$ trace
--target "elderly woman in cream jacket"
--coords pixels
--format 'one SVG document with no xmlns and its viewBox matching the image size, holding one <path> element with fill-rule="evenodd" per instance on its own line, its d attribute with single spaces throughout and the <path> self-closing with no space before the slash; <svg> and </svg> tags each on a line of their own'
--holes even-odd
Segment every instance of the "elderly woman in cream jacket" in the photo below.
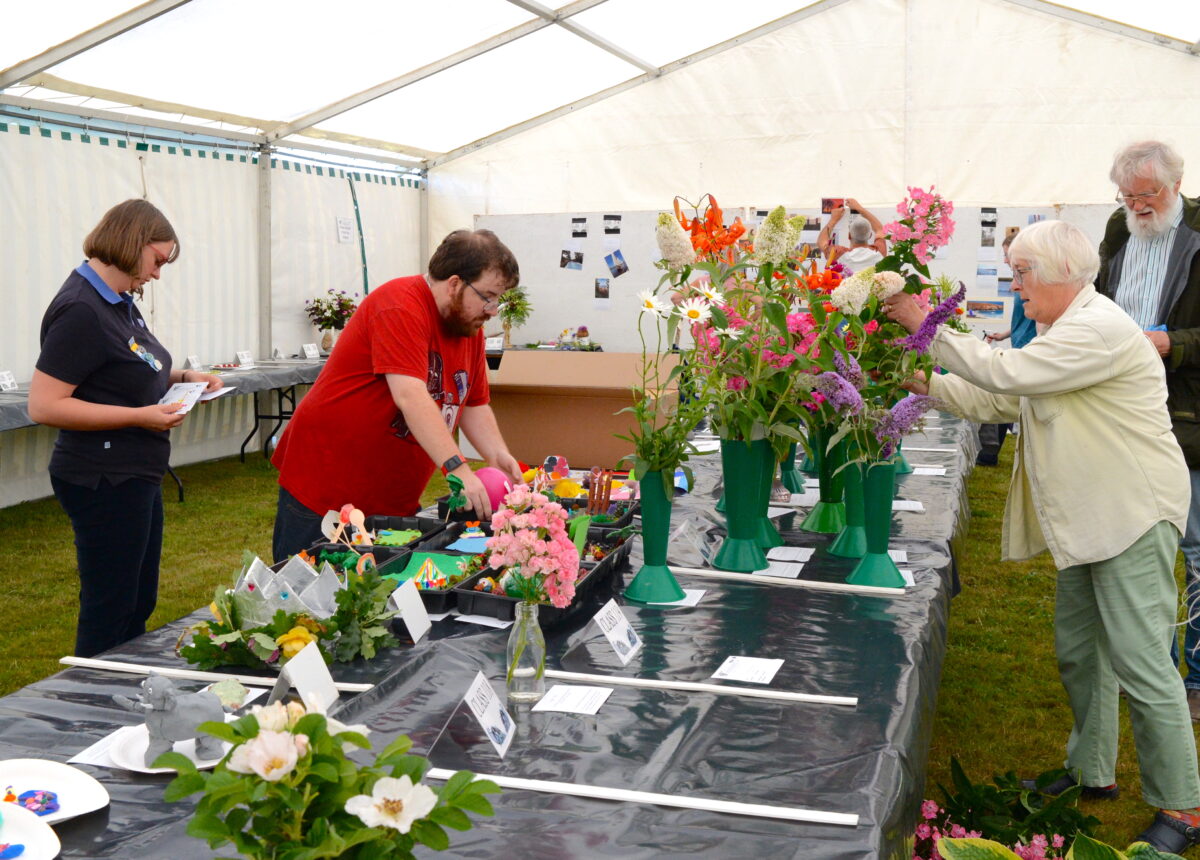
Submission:
<svg viewBox="0 0 1200 860">
<path fill-rule="evenodd" d="M 1048 794 L 1060 793 L 1079 781 L 1087 797 L 1116 797 L 1118 684 L 1126 690 L 1146 801 L 1160 810 L 1141 839 L 1174 853 L 1200 841 L 1200 775 L 1184 687 L 1168 653 L 1178 600 L 1173 571 L 1179 536 L 1186 523 L 1190 493 L 1187 466 L 1170 427 L 1162 361 L 1137 324 L 1091 285 L 1099 267 L 1095 248 L 1079 229 L 1060 221 L 1044 221 L 1022 231 L 1010 247 L 1014 289 L 1025 301 L 1025 314 L 1037 322 L 1040 335 L 1023 349 L 993 350 L 972 336 L 942 328 L 933 342 L 932 355 L 951 374 L 913 382 L 913 390 L 934 395 L 971 420 L 993 423 L 1021 421 L 1020 444 L 1006 506 L 1003 533 L 1003 558 L 1024 559 L 1049 549 L 1057 568 L 1055 643 L 1061 676 L 1074 718 L 1065 761 L 1071 776 L 1041 789 Z M 915 332 L 925 316 L 910 295 L 902 293 L 887 300 L 888 316 Z"/>
</svg>

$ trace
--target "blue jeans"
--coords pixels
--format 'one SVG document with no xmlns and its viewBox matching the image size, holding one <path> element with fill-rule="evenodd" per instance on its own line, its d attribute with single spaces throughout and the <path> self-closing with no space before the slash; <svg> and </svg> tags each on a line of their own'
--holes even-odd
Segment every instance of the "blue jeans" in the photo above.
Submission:
<svg viewBox="0 0 1200 860">
<path fill-rule="evenodd" d="M 1187 668 L 1184 684 L 1188 690 L 1200 690 L 1200 470 L 1190 470 L 1191 501 L 1186 529 L 1179 545 L 1184 555 L 1186 577 L 1185 606 L 1187 620 L 1184 636 L 1184 655 Z M 1172 638 L 1172 656 L 1174 663 L 1178 665 L 1177 636 Z"/>
<path fill-rule="evenodd" d="M 94 490 L 50 476 L 55 495 L 71 521 L 74 532 L 80 588 L 80 607 L 75 646 L 75 656 L 92 657 L 145 633 L 146 623 L 156 606 L 163 528 L 162 484 L 140 479 L 128 479 L 114 485 L 104 478 Z"/>
<path fill-rule="evenodd" d="M 283 561 L 323 539 L 321 525 L 324 515 L 311 511 L 280 485 L 278 497 L 276 521 L 274 525 L 272 550 L 275 563 Z"/>
</svg>

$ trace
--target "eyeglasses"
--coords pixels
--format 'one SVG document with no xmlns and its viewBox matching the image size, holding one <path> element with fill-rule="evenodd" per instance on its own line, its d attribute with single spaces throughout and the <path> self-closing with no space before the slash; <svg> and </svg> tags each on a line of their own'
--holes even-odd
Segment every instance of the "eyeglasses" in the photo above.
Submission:
<svg viewBox="0 0 1200 860">
<path fill-rule="evenodd" d="M 1033 266 L 1021 267 L 1013 266 L 1012 269 L 1014 280 L 1019 284 L 1023 284 L 1025 275 L 1034 270 Z"/>
<path fill-rule="evenodd" d="M 1161 186 L 1156 192 L 1146 192 L 1135 194 L 1124 194 L 1118 193 L 1115 198 L 1116 202 L 1131 206 L 1136 202 L 1140 201 L 1146 203 L 1150 200 L 1158 196 L 1164 190 L 1165 186 Z"/>
<path fill-rule="evenodd" d="M 491 298 L 482 293 L 471 284 L 464 281 L 464 285 L 471 289 L 480 299 L 483 303 L 484 311 L 497 310 L 500 304 L 500 297 Z"/>
</svg>

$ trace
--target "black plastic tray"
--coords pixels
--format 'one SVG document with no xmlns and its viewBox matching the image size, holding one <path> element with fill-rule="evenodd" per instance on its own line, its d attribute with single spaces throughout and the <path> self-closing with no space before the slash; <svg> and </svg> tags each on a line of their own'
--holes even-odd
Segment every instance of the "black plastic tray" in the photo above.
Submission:
<svg viewBox="0 0 1200 860">
<path fill-rule="evenodd" d="M 582 567 L 587 573 L 576 582 L 576 594 L 571 604 L 561 609 L 548 604 L 540 604 L 538 608 L 539 623 L 546 629 L 568 622 L 589 606 L 599 607 L 596 595 L 604 591 L 617 573 L 620 549 L 591 567 Z M 459 611 L 466 615 L 480 615 L 506 621 L 515 620 L 515 607 L 521 600 L 505 595 L 474 591 L 473 586 L 483 576 L 499 577 L 499 573 L 491 568 L 487 568 L 455 586 Z"/>
<path fill-rule="evenodd" d="M 610 523 L 595 524 L 599 527 L 610 529 L 621 528 L 631 523 L 634 516 L 640 508 L 640 500 L 620 500 L 615 504 L 622 505 L 626 508 L 617 519 Z M 560 504 L 567 510 L 569 517 L 585 512 L 587 504 L 587 497 L 577 499 L 559 500 Z M 449 522 L 472 521 L 479 518 L 473 512 L 464 512 L 460 510 L 455 512 L 449 516 Z M 437 499 L 437 515 L 440 520 L 446 520 L 448 510 L 447 505 L 448 495 Z"/>
<path fill-rule="evenodd" d="M 417 589 L 427 612 L 431 614 L 436 614 L 446 612 L 455 607 L 457 602 L 456 596 L 452 587 L 447 589 L 435 590 Z M 395 559 L 380 568 L 380 575 L 386 575 L 392 572 L 399 573 L 406 567 L 411 555 Z M 428 552 L 437 551 L 422 547 L 421 552 Z M 460 555 L 457 553 L 445 553 L 449 555 Z M 465 558 L 468 554 L 462 554 Z"/>
</svg>

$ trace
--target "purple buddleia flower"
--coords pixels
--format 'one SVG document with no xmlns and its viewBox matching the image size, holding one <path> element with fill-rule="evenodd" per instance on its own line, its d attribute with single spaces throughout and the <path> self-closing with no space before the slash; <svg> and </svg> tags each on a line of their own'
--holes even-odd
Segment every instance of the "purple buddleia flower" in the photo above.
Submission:
<svg viewBox="0 0 1200 860">
<path fill-rule="evenodd" d="M 857 415 L 863 409 L 863 400 L 857 389 L 848 381 L 839 374 L 832 372 L 824 372 L 818 376 L 814 386 L 814 390 L 825 396 L 827 402 L 836 413 L 841 414 Z"/>
<path fill-rule="evenodd" d="M 912 395 L 896 403 L 877 424 L 875 430 L 875 436 L 883 445 L 880 455 L 881 459 L 886 460 L 894 453 L 899 442 L 921 419 L 925 412 L 942 404 L 937 398 L 924 395 Z"/>
<path fill-rule="evenodd" d="M 842 357 L 841 353 L 835 350 L 833 354 L 833 361 L 837 372 L 857 389 L 861 390 L 865 382 L 865 377 L 860 366 L 853 355 L 847 355 L 848 361 Z"/>
<path fill-rule="evenodd" d="M 962 302 L 966 294 L 965 284 L 942 302 L 927 315 L 916 332 L 897 342 L 901 345 L 920 354 L 927 352 L 938 329 L 954 312 L 955 308 Z"/>
</svg>

